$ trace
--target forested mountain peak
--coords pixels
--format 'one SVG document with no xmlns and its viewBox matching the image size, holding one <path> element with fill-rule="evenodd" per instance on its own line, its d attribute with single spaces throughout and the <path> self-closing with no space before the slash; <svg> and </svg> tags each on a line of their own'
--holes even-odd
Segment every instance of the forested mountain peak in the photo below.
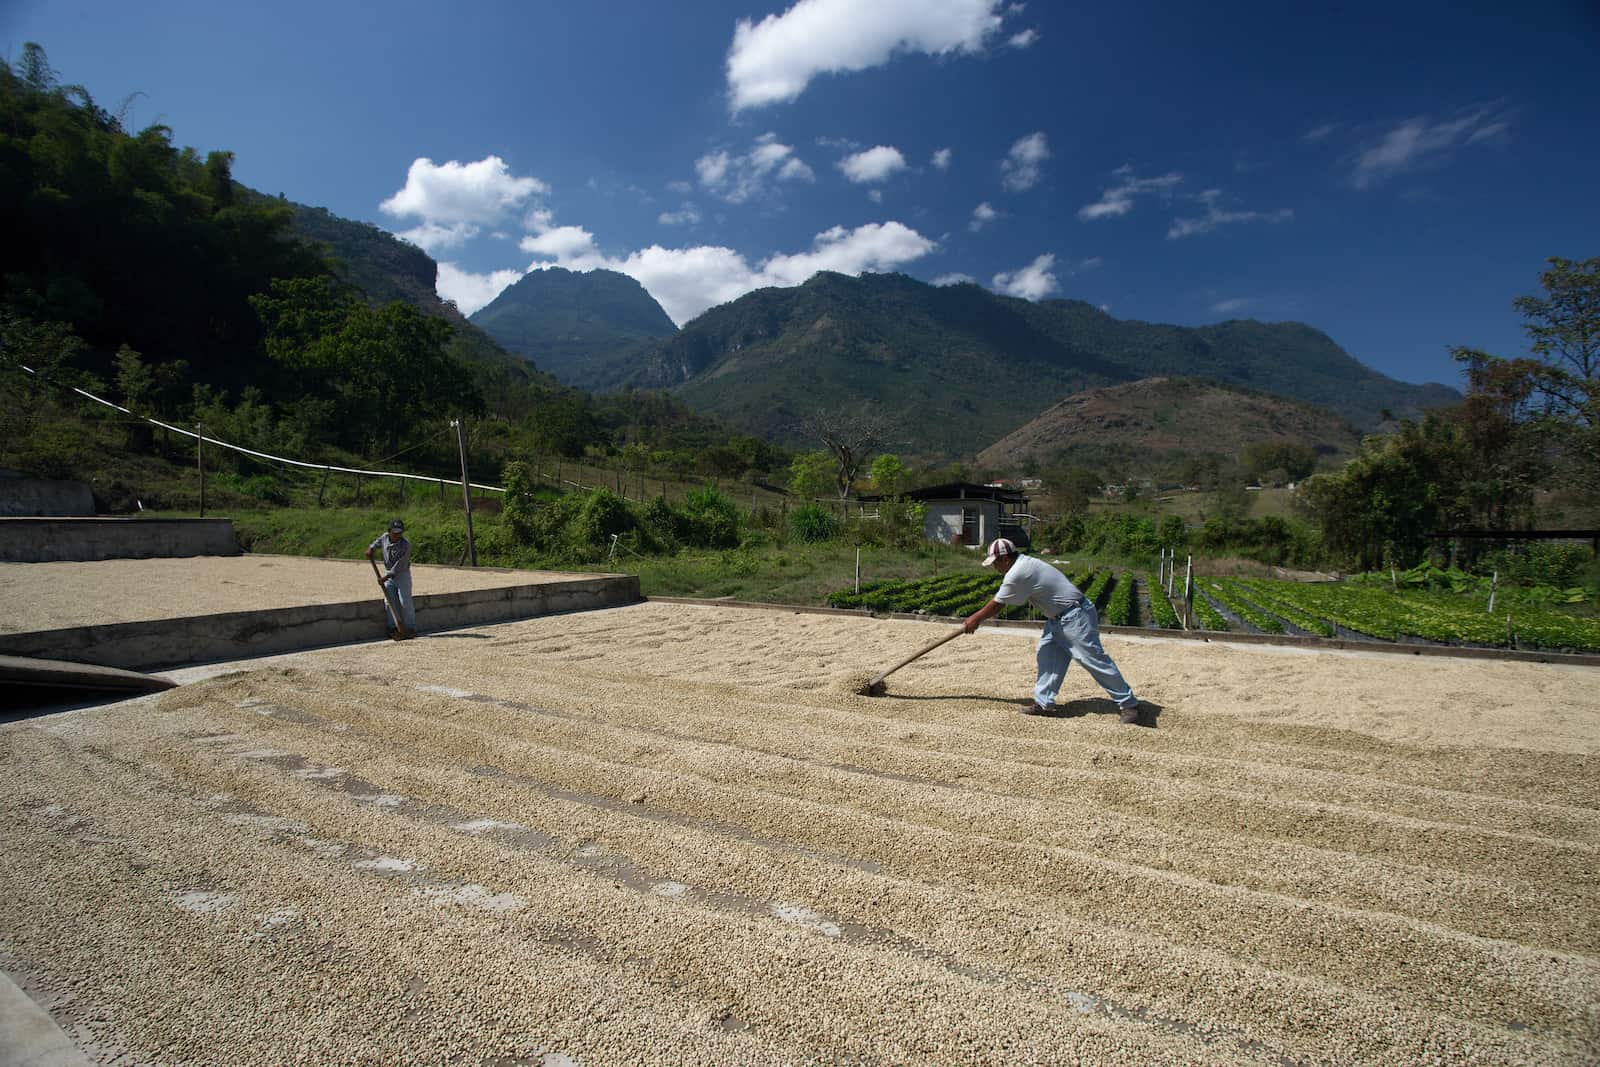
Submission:
<svg viewBox="0 0 1600 1067">
<path fill-rule="evenodd" d="M 614 366 L 629 365 L 639 344 L 677 332 L 672 320 L 637 280 L 618 272 L 600 269 L 583 272 L 551 267 L 528 272 L 470 319 L 508 350 L 532 361 L 567 384 L 592 389 L 615 377 Z"/>
</svg>

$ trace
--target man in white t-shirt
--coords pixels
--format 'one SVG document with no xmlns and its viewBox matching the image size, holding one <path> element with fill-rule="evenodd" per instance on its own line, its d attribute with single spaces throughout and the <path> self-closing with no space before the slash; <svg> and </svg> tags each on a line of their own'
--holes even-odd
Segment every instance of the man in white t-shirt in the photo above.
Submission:
<svg viewBox="0 0 1600 1067">
<path fill-rule="evenodd" d="M 968 635 L 1007 606 L 1029 603 L 1045 617 L 1043 633 L 1037 648 L 1037 677 L 1033 703 L 1025 714 L 1050 714 L 1072 659 L 1080 662 L 1119 707 L 1123 724 L 1138 724 L 1139 702 L 1112 659 L 1101 646 L 1096 606 L 1056 568 L 1036 558 L 1020 554 L 1012 541 L 1003 538 L 993 541 L 984 563 L 1005 575 L 999 589 L 990 602 L 964 620 L 964 630 Z"/>
</svg>

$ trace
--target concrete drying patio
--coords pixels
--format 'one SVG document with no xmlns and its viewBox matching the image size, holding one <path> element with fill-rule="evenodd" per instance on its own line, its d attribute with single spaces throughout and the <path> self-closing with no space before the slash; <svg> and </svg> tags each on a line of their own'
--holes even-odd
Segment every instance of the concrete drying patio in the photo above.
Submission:
<svg viewBox="0 0 1600 1067">
<path fill-rule="evenodd" d="M 90 1058 L 106 1063 L 816 1064 L 1595 1063 L 1600 1043 L 1600 673 L 1594 668 L 1320 652 L 1110 636 L 1105 643 L 1146 701 L 1154 729 L 1120 726 L 1109 702 L 1074 669 L 1060 717 L 1021 716 L 1032 676 L 1032 633 L 986 627 L 895 673 L 883 699 L 855 695 L 858 680 L 928 642 L 931 626 L 907 621 L 650 603 L 172 672 L 182 687 L 161 694 L 0 727 L 0 964 Z"/>
<path fill-rule="evenodd" d="M 87 663 L 136 670 L 261 655 L 384 637 L 386 625 L 380 590 L 367 560 L 328 560 L 286 556 L 244 555 L 0 564 L 0 654 Z M 634 602 L 640 598 L 636 576 L 417 565 L 413 569 L 419 629 L 425 632 Z"/>
</svg>

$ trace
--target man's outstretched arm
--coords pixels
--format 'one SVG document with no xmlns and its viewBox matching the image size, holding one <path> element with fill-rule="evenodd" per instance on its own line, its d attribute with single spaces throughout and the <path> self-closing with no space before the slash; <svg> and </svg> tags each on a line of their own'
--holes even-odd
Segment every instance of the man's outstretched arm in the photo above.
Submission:
<svg viewBox="0 0 1600 1067">
<path fill-rule="evenodd" d="M 1001 612 L 1005 606 L 992 598 L 988 603 L 968 617 L 964 622 L 963 627 L 966 634 L 972 634 L 985 621 Z"/>
</svg>

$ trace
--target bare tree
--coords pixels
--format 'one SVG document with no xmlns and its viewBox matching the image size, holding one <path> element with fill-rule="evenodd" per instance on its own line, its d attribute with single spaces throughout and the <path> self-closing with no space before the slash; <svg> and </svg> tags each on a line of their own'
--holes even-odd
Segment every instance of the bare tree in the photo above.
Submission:
<svg viewBox="0 0 1600 1067">
<path fill-rule="evenodd" d="M 835 484 L 841 501 L 846 500 L 857 476 L 873 455 L 874 451 L 889 441 L 895 427 L 895 420 L 869 401 L 864 401 L 838 411 L 814 411 L 799 419 L 799 426 L 806 435 L 821 442 L 836 464 Z"/>
</svg>

